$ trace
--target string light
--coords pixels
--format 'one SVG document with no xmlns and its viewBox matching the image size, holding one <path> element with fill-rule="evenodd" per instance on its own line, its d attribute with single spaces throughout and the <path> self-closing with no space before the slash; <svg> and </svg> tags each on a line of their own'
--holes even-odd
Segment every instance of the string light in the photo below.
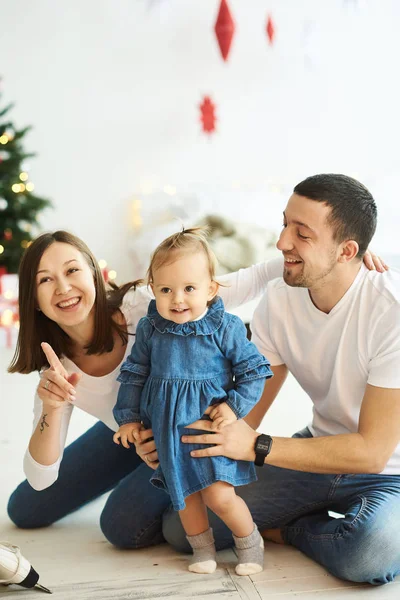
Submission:
<svg viewBox="0 0 400 600">
<path fill-rule="evenodd" d="M 140 199 L 135 199 L 132 201 L 131 208 L 131 217 L 132 225 L 134 230 L 137 230 L 141 228 L 143 224 L 143 221 L 141 215 L 141 210 L 142 204 Z"/>
<path fill-rule="evenodd" d="M 1 255 L 4 251 L 4 246 L 0 245 L 0 253 Z"/>
<path fill-rule="evenodd" d="M 4 134 L 0 136 L 0 143 L 4 145 L 8 143 L 9 139 L 7 135 L 5 134 Z"/>
<path fill-rule="evenodd" d="M 22 240 L 21 243 L 21 247 L 25 249 L 28 247 L 28 240 Z"/>
<path fill-rule="evenodd" d="M 13 312 L 11 309 L 7 309 L 2 313 L 1 318 L 1 323 L 4 327 L 8 327 L 12 325 L 13 319 Z"/>
<path fill-rule="evenodd" d="M 103 259 L 102 259 L 98 261 L 98 266 L 99 264 L 100 269 L 102 269 L 106 268 L 107 264 L 107 262 Z"/>
<path fill-rule="evenodd" d="M 163 189 L 165 193 L 172 196 L 176 194 L 176 187 L 175 187 L 171 185 L 165 185 Z"/>
<path fill-rule="evenodd" d="M 22 184 L 16 183 L 12 185 L 12 191 L 15 193 L 17 193 L 21 191 L 20 189 L 20 185 L 24 185 Z"/>
<path fill-rule="evenodd" d="M 33 191 L 35 186 L 33 186 L 35 185 L 31 182 L 26 185 L 26 190 L 30 192 L 32 192 Z"/>
<path fill-rule="evenodd" d="M 19 176 L 20 180 L 24 182 L 28 179 L 28 174 L 25 172 L 21 172 Z"/>
<path fill-rule="evenodd" d="M 117 276 L 117 274 L 115 270 L 110 270 L 108 273 L 108 278 L 112 280 L 114 280 Z"/>
</svg>

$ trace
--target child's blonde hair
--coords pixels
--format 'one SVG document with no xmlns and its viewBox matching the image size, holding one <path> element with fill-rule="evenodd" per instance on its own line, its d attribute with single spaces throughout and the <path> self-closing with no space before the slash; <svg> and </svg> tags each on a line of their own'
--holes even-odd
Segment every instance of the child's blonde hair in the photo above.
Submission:
<svg viewBox="0 0 400 600">
<path fill-rule="evenodd" d="M 204 226 L 202 227 L 195 227 L 187 229 L 183 228 L 181 231 L 170 236 L 160 243 L 153 253 L 147 273 L 147 280 L 148 284 L 153 283 L 154 277 L 154 272 L 162 266 L 174 262 L 181 254 L 188 253 L 202 252 L 206 255 L 209 269 L 210 278 L 214 282 L 217 261 L 215 256 L 209 245 L 207 238 L 210 231 L 210 227 Z"/>
</svg>

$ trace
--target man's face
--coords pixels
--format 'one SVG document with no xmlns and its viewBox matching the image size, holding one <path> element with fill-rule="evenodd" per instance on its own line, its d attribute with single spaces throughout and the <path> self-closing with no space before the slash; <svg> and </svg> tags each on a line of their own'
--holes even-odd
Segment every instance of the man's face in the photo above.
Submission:
<svg viewBox="0 0 400 600">
<path fill-rule="evenodd" d="M 335 270 L 340 249 L 338 243 L 333 240 L 332 226 L 326 221 L 332 209 L 324 203 L 315 201 L 294 193 L 290 198 L 284 213 L 283 229 L 277 243 L 277 248 L 282 251 L 285 260 L 283 276 L 285 282 L 290 286 L 317 289 L 334 280 Z"/>
</svg>

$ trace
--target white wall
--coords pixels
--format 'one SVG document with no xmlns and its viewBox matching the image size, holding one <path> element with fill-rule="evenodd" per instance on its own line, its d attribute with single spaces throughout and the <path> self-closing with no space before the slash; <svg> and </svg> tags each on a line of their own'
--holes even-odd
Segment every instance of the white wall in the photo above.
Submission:
<svg viewBox="0 0 400 600">
<path fill-rule="evenodd" d="M 373 247 L 383 253 L 398 253 L 397 237 L 400 223 L 398 142 L 400 94 L 398 74 L 400 3 L 396 0 L 228 0 L 237 26 L 228 63 L 222 62 L 213 29 L 220 0 L 16 0 L 0 3 L 0 47 L 3 102 L 16 101 L 12 117 L 21 126 L 32 123 L 34 127 L 27 140 L 27 149 L 37 151 L 39 156 L 29 162 L 37 193 L 53 198 L 57 210 L 47 212 L 41 222 L 44 228 L 68 228 L 79 235 L 125 279 L 131 274 L 127 248 L 130 229 L 128 205 L 131 198 L 150 184 L 155 190 L 172 183 L 179 191 L 199 193 L 206 209 L 226 211 L 241 219 L 267 222 L 272 228 L 279 229 L 283 207 L 292 187 L 305 176 L 319 172 L 342 172 L 359 177 L 376 196 L 381 223 Z M 206 93 L 217 103 L 218 132 L 209 139 L 200 130 L 197 107 Z M 263 31 L 269 11 L 276 24 L 276 41 L 271 48 Z"/>
</svg>

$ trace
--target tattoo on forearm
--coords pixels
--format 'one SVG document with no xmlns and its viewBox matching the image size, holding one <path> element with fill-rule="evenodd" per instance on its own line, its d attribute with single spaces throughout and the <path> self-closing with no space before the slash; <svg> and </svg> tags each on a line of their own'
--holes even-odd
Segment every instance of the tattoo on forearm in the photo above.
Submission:
<svg viewBox="0 0 400 600">
<path fill-rule="evenodd" d="M 49 425 L 46 421 L 47 414 L 43 414 L 42 420 L 40 424 L 40 432 L 42 433 L 44 430 L 44 426 L 49 427 Z"/>
</svg>

